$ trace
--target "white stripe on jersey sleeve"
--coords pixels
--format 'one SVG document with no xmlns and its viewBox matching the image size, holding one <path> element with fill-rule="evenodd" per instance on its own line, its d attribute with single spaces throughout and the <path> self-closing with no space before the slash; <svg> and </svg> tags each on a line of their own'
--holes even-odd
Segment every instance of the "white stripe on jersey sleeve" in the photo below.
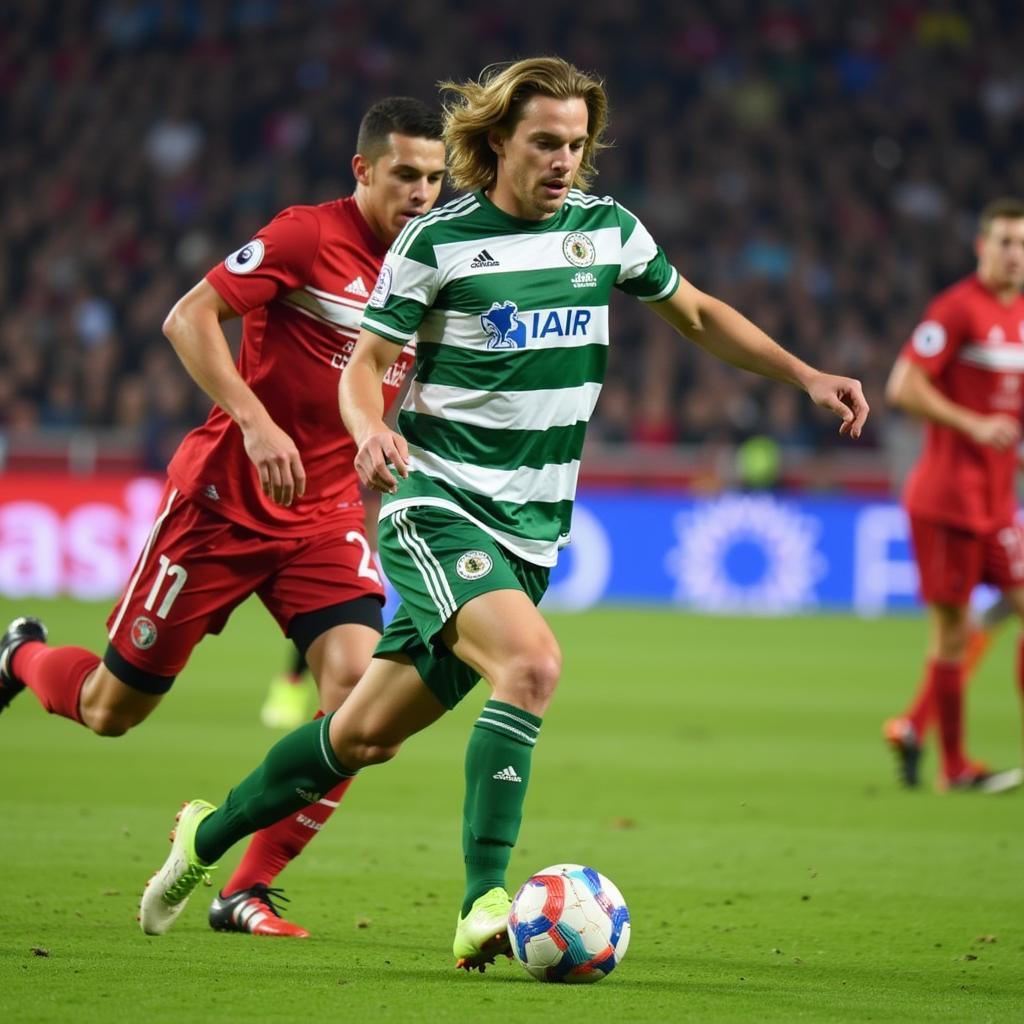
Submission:
<svg viewBox="0 0 1024 1024">
<path fill-rule="evenodd" d="M 439 288 L 439 273 L 437 269 L 400 255 L 392 251 L 388 253 L 385 259 L 385 265 L 390 266 L 393 273 L 391 295 L 416 301 L 426 307 L 431 306 Z"/>
<path fill-rule="evenodd" d="M 629 239 L 622 245 L 621 270 L 615 283 L 619 284 L 642 275 L 657 254 L 657 247 L 651 235 L 638 219 Z"/>
</svg>

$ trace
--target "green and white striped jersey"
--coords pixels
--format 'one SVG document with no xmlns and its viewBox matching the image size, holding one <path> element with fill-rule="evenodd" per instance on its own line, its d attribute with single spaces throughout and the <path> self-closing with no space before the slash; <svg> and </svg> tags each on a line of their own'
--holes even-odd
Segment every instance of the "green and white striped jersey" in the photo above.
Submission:
<svg viewBox="0 0 1024 1024">
<path fill-rule="evenodd" d="M 609 340 L 608 303 L 613 286 L 646 301 L 666 300 L 677 289 L 679 276 L 641 223 L 611 197 L 595 197 L 572 189 L 558 214 L 539 222 L 519 220 L 502 212 L 480 192 L 467 194 L 409 223 L 391 246 L 362 319 L 363 328 L 403 346 L 418 333 L 415 376 L 396 423 L 410 446 L 410 472 L 395 495 L 384 495 L 381 518 L 411 506 L 441 506 L 472 520 L 514 554 L 537 565 L 554 566 L 558 548 L 567 543 L 585 430 L 604 380 Z"/>
</svg>

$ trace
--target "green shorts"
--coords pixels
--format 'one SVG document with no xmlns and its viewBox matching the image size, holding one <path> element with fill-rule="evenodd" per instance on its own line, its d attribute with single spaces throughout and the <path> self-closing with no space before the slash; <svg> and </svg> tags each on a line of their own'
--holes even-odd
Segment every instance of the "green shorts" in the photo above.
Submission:
<svg viewBox="0 0 1024 1024">
<path fill-rule="evenodd" d="M 547 589 L 550 569 L 524 561 L 501 546 L 492 537 L 469 520 L 453 512 L 426 505 L 402 509 L 381 520 L 378 533 L 378 549 L 384 571 L 402 601 L 377 646 L 376 655 L 402 653 L 411 659 L 428 687 L 446 708 L 452 709 L 480 681 L 477 672 L 451 654 L 439 634 L 458 609 L 479 594 L 508 588 L 523 591 L 536 606 Z"/>
</svg>

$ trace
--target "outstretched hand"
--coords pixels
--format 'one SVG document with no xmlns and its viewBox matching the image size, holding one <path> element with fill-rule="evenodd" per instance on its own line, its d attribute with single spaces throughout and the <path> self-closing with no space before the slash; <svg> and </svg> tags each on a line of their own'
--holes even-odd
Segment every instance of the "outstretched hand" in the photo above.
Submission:
<svg viewBox="0 0 1024 1024">
<path fill-rule="evenodd" d="M 408 448 L 406 440 L 401 435 L 386 429 L 367 437 L 359 447 L 354 463 L 361 483 L 371 489 L 391 494 L 398 491 L 394 473 L 405 479 L 408 475 Z"/>
<path fill-rule="evenodd" d="M 840 435 L 855 439 L 859 438 L 870 410 L 859 381 L 855 379 L 822 373 L 818 373 L 806 387 L 807 393 L 816 405 L 830 410 L 842 420 L 839 429 Z"/>
</svg>

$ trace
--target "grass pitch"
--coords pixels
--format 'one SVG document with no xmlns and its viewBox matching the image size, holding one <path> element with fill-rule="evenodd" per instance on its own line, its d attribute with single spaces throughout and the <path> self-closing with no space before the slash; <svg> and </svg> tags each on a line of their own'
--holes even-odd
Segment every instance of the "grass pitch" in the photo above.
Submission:
<svg viewBox="0 0 1024 1024">
<path fill-rule="evenodd" d="M 221 800 L 228 787 L 256 764 L 275 737 L 256 721 L 266 682 L 284 662 L 285 649 L 265 611 L 251 603 L 237 613 L 222 637 L 208 639 L 152 719 L 123 739 L 105 740 L 44 714 L 28 693 L 0 718 L 0 878 L 0 1018 L 7 1022 L 344 1020 L 349 1021 L 739 1021 L 1018 1021 L 1024 1018 L 1024 793 L 993 797 L 900 792 L 879 737 L 880 719 L 903 706 L 919 674 L 925 625 L 915 618 L 866 622 L 844 617 L 739 620 L 630 609 L 551 617 L 565 650 L 565 678 L 540 735 L 523 833 L 511 865 L 512 884 L 554 861 L 589 862 L 619 884 L 634 916 L 632 942 L 623 966 L 596 987 L 538 985 L 513 963 L 470 976 L 453 971 L 449 947 L 461 890 L 459 836 L 463 745 L 486 688 L 406 747 L 395 763 L 366 771 L 326 830 L 283 875 L 293 918 L 314 932 L 307 942 L 213 934 L 205 924 L 206 892 L 198 893 L 170 935 L 147 939 L 134 921 L 139 889 L 165 855 L 173 814 L 184 798 Z M 1011 638 L 1005 635 L 989 657 L 969 695 L 971 750 L 999 767 L 1020 763 L 1020 718 L 1011 675 Z M 22 610 L 45 617 L 55 643 L 102 644 L 106 605 L 0 602 L 0 626 Z M 217 873 L 225 879 L 239 847 Z"/>
</svg>

